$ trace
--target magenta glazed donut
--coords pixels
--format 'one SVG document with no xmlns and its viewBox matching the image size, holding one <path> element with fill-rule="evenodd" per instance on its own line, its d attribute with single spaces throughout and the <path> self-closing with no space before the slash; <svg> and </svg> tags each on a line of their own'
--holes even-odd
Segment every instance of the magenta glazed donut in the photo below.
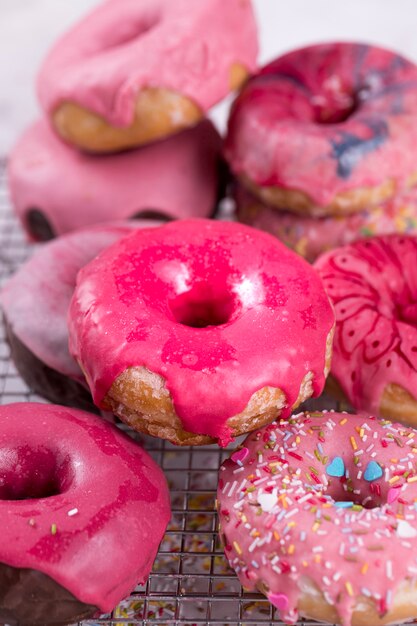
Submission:
<svg viewBox="0 0 417 626">
<path fill-rule="evenodd" d="M 113 426 L 90 414 L 58 406 L 31 403 L 0 406 L 0 523 L 2 530 L 0 546 L 0 620 L 4 623 L 60 626 L 110 611 L 140 583 L 146 581 L 170 517 L 169 493 L 163 473 L 143 449 Z"/>
<path fill-rule="evenodd" d="M 395 196 L 398 191 L 414 185 L 417 171 L 417 66 L 395 53 L 373 46 L 354 43 L 331 43 L 302 48 L 280 57 L 265 67 L 246 84 L 234 105 L 231 114 L 225 152 L 234 173 L 267 204 L 309 215 L 346 214 L 371 208 Z"/>
<path fill-rule="evenodd" d="M 29 128 L 17 144 L 11 156 L 8 171 L 10 192 L 15 210 L 30 238 L 41 240 L 99 223 L 137 217 L 150 217 L 154 219 L 170 219 L 192 217 L 211 217 L 215 210 L 220 184 L 219 175 L 221 138 L 211 123 L 206 121 L 171 138 L 141 149 L 118 155 L 95 157 L 84 155 L 62 143 L 49 128 L 47 122 L 41 121 Z"/>
<path fill-rule="evenodd" d="M 333 326 L 333 312 L 318 275 L 307 263 L 269 235 L 239 224 L 209 220 L 189 220 L 169 223 L 145 233 L 135 232 L 102 253 L 78 274 L 77 285 L 69 311 L 70 350 L 83 371 L 97 405 L 113 411 L 135 429 L 168 439 L 178 444 L 199 444 L 216 441 L 225 446 L 234 436 L 271 421 L 279 414 L 286 415 L 303 400 L 322 391 L 330 361 Z"/>
<path fill-rule="evenodd" d="M 188 0 L 109 0 L 103 3 L 59 40 L 48 56 L 39 74 L 38 89 L 41 103 L 54 128 L 67 141 L 92 152 L 110 152 L 154 141 L 200 121 L 208 110 L 241 84 L 255 68 L 258 47 L 256 26 L 250 0 L 201 0 L 197 2 Z"/>
<path fill-rule="evenodd" d="M 278 422 L 252 434 L 221 468 L 219 477 L 218 506 L 220 518 L 220 533 L 228 559 L 246 590 L 260 590 L 277 609 L 286 624 L 295 624 L 299 616 L 345 626 L 379 626 L 401 623 L 417 617 L 416 592 L 417 514 L 415 504 L 417 497 L 415 453 L 417 446 L 416 431 L 400 425 L 367 417 L 330 412 L 315 413 L 309 412 Z"/>
<path fill-rule="evenodd" d="M 361 241 L 325 254 L 317 260 L 316 266 L 335 308 L 336 320 L 332 374 L 353 406 L 358 410 L 362 410 L 417 426 L 417 283 L 416 278 L 417 240 L 415 236 L 393 235 Z"/>
<path fill-rule="evenodd" d="M 236 202 L 236 214 L 240 222 L 273 234 L 290 248 L 312 263 L 320 254 L 360 239 L 379 235 L 411 233 L 417 233 L 417 187 L 367 211 L 362 211 L 347 215 L 316 217 L 278 209 L 266 204 L 238 182 L 234 187 L 234 198 Z"/>
<path fill-rule="evenodd" d="M 104 249 L 136 228 L 157 226 L 156 222 L 138 220 L 134 222 L 116 223 L 93 227 L 66 235 L 39 248 L 33 255 L 7 282 L 0 293 L 0 303 L 4 317 L 12 357 L 20 374 L 32 390 L 53 402 L 90 410 L 95 410 L 83 373 L 69 353 L 67 319 L 68 308 L 74 291 L 78 271 Z"/>
</svg>

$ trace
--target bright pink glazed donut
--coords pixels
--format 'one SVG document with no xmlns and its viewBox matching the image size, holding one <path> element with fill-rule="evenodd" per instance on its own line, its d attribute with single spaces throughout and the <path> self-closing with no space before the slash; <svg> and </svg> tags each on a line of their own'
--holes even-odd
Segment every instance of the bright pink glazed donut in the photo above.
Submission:
<svg viewBox="0 0 417 626">
<path fill-rule="evenodd" d="M 81 366 L 97 405 L 111 410 L 134 428 L 181 444 L 217 441 L 224 446 L 235 436 L 273 419 L 280 413 L 286 415 L 303 400 L 322 391 L 330 360 L 333 325 L 333 312 L 317 274 L 308 264 L 269 235 L 239 224 L 206 220 L 190 220 L 169 223 L 145 233 L 135 232 L 102 253 L 78 274 L 77 285 L 69 311 L 70 351 Z"/>
<path fill-rule="evenodd" d="M 30 237 L 41 240 L 101 222 L 138 217 L 155 217 L 168 219 L 192 217 L 208 217 L 213 214 L 219 190 L 219 158 L 221 142 L 220 136 L 210 122 L 204 121 L 196 127 L 166 140 L 141 149 L 114 156 L 93 157 L 82 154 L 59 141 L 43 120 L 29 128 L 20 140 L 12 153 L 8 169 L 10 190 L 15 210 Z"/>
<path fill-rule="evenodd" d="M 415 185 L 417 169 L 417 67 L 399 55 L 377 47 L 352 43 L 331 43 L 302 48 L 276 59 L 248 81 L 235 103 L 231 114 L 225 152 L 235 174 L 269 204 L 301 213 L 318 215 L 345 214 L 367 209 L 391 198 L 400 190 Z"/>
<path fill-rule="evenodd" d="M 199 0 L 195 3 L 188 0 L 109 0 L 100 5 L 59 40 L 49 53 L 39 75 L 38 90 L 41 103 L 57 132 L 66 140 L 84 149 L 97 152 L 114 151 L 153 141 L 200 121 L 209 109 L 241 84 L 255 68 L 258 49 L 256 24 L 250 0 Z"/>
<path fill-rule="evenodd" d="M 334 341 L 334 357 L 332 363 L 332 374 L 348 399 L 355 408 L 408 423 L 417 427 L 417 282 L 416 278 L 417 248 L 417 237 L 393 235 L 361 241 L 325 254 L 317 260 L 316 265 L 329 296 L 333 302 L 336 316 L 336 329 Z"/>
<path fill-rule="evenodd" d="M 91 396 L 85 388 L 85 381 L 82 371 L 69 353 L 67 319 L 68 308 L 74 291 L 78 271 L 100 252 L 136 228 L 157 226 L 157 222 L 139 221 L 128 223 L 116 223 L 93 227 L 66 235 L 39 248 L 33 255 L 7 282 L 0 293 L 0 300 L 13 359 L 20 374 L 32 389 L 53 402 L 91 409 Z"/>
<path fill-rule="evenodd" d="M 245 589 L 263 592 L 287 624 L 294 624 L 299 616 L 349 626 L 379 626 L 403 622 L 417 617 L 417 510 L 416 431 L 399 425 L 362 416 L 325 412 L 300 414 L 273 424 L 249 435 L 242 445 L 220 468 L 218 495 L 220 533 L 228 559 Z"/>
<path fill-rule="evenodd" d="M 238 183 L 233 191 L 237 206 L 237 216 L 240 221 L 246 224 L 273 234 L 286 245 L 311 262 L 324 252 L 350 243 L 356 240 L 377 235 L 412 233 L 417 233 L 417 187 L 367 211 L 358 212 L 348 215 L 341 215 L 318 217 L 297 214 L 289 211 L 279 210 L 264 203 Z"/>
<path fill-rule="evenodd" d="M 113 426 L 88 413 L 58 406 L 32 403 L 20 403 L 0 406 L 0 523 L 2 530 L 0 546 L 0 575 L 1 585 L 0 618 L 3 623 L 36 625 L 73 623 L 98 613 L 109 612 L 140 583 L 146 582 L 170 517 L 170 505 L 168 488 L 162 471 L 142 448 Z"/>
</svg>

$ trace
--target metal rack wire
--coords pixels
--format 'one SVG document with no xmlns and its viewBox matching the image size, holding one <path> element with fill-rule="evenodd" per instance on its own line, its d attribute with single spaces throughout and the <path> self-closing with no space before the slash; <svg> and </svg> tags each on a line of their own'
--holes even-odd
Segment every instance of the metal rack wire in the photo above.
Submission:
<svg viewBox="0 0 417 626">
<path fill-rule="evenodd" d="M 213 446 L 178 448 L 166 442 L 149 438 L 144 440 L 145 447 L 165 471 L 172 495 L 172 518 L 147 584 L 138 588 L 109 615 L 83 622 L 83 626 L 114 625 L 196 624 L 223 624 L 244 626 L 249 625 L 282 624 L 275 616 L 275 609 L 260 595 L 243 591 L 235 575 L 228 566 L 216 534 L 217 520 L 214 506 L 219 464 L 230 453 Z M 0 161 L 0 285 L 29 255 L 31 249 L 10 210 L 5 181 L 5 162 Z M 0 321 L 0 404 L 22 401 L 46 401 L 32 393 L 18 375 L 10 358 L 3 327 Z"/>
</svg>

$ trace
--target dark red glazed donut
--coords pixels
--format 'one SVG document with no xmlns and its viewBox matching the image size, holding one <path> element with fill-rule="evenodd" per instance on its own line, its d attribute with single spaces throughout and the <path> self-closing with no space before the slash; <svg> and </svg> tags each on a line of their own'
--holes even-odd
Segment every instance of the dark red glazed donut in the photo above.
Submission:
<svg viewBox="0 0 417 626">
<path fill-rule="evenodd" d="M 113 426 L 90 414 L 53 405 L 23 403 L 0 406 L 0 621 L 8 624 L 42 626 L 46 624 L 63 625 L 89 617 L 98 612 L 109 612 L 140 583 L 147 579 L 170 516 L 169 494 L 163 473 L 143 449 Z"/>
<path fill-rule="evenodd" d="M 135 429 L 182 444 L 199 444 L 216 441 L 224 445 L 237 435 L 269 422 L 280 414 L 286 415 L 304 399 L 321 393 L 329 365 L 333 327 L 333 313 L 318 276 L 308 264 L 270 235 L 239 224 L 209 220 L 188 220 L 172 222 L 144 233 L 136 232 L 124 238 L 98 256 L 78 274 L 77 285 L 69 311 L 70 350 L 84 372 L 97 406 L 111 410 Z"/>
<path fill-rule="evenodd" d="M 354 43 L 331 43 L 303 48 L 282 56 L 265 67 L 246 84 L 232 109 L 225 151 L 234 173 L 269 204 L 299 212 L 320 215 L 350 213 L 370 207 L 394 196 L 398 190 L 415 184 L 417 169 L 417 67 L 401 56 L 378 47 Z"/>
</svg>

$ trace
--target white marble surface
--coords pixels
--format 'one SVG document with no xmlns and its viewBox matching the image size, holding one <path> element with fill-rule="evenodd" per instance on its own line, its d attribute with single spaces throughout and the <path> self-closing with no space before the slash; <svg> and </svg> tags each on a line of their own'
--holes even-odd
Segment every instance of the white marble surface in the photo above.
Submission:
<svg viewBox="0 0 417 626">
<path fill-rule="evenodd" d="M 261 63 L 283 51 L 299 45 L 324 40 L 365 40 L 395 48 L 417 61 L 417 0 L 254 0 L 257 10 L 261 41 Z M 39 114 L 34 87 L 36 72 L 43 56 L 54 39 L 81 15 L 96 4 L 98 0 L 0 0 L 0 155 L 5 155 L 24 127 Z M 227 109 L 227 103 L 217 108 L 214 115 L 220 126 L 224 125 Z M 189 0 L 191 4 L 200 0 Z"/>
</svg>

